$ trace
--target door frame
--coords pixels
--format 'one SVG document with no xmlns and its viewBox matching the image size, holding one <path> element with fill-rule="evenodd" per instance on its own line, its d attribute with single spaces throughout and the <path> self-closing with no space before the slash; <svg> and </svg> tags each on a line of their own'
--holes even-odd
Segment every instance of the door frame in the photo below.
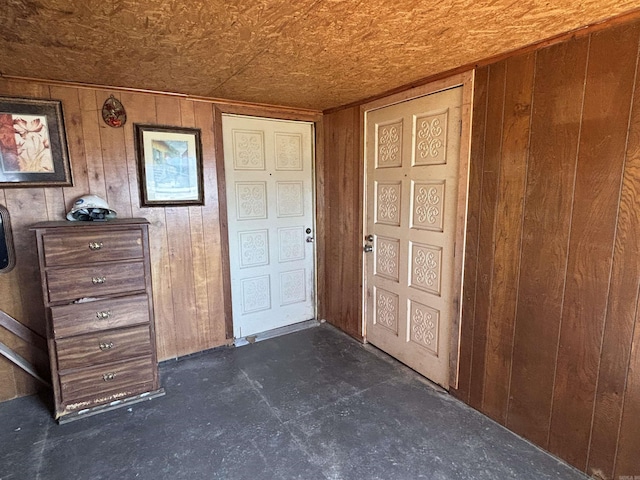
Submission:
<svg viewBox="0 0 640 480">
<path fill-rule="evenodd" d="M 226 182 L 224 160 L 223 136 L 222 119 L 223 114 L 250 116 L 273 120 L 281 120 L 309 122 L 313 124 L 312 145 L 313 150 L 312 165 L 312 199 L 314 203 L 313 221 L 314 225 L 314 237 L 316 241 L 314 252 L 314 305 L 316 318 L 318 318 L 318 300 L 320 296 L 318 279 L 324 275 L 324 268 L 318 261 L 321 256 L 320 248 L 323 244 L 324 232 L 319 230 L 323 224 L 322 210 L 319 206 L 319 199 L 323 198 L 321 188 L 324 183 L 320 176 L 323 171 L 324 160 L 323 153 L 323 135 L 322 112 L 311 110 L 263 105 L 256 105 L 239 103 L 213 103 L 214 123 L 212 127 L 215 141 L 215 158 L 218 192 L 218 210 L 219 214 L 223 294 L 225 329 L 225 337 L 228 341 L 234 338 L 229 247 Z"/>
<path fill-rule="evenodd" d="M 471 134 L 473 98 L 473 89 L 475 69 L 442 79 L 363 104 L 360 108 L 360 147 L 362 176 L 363 180 L 360 193 L 362 218 L 360 238 L 364 245 L 364 234 L 366 230 L 367 210 L 366 186 L 368 182 L 365 153 L 367 112 L 421 97 L 444 90 L 459 86 L 463 88 L 463 95 L 461 115 L 462 125 L 460 148 L 458 184 L 458 196 L 456 216 L 456 229 L 454 255 L 455 261 L 454 268 L 453 305 L 451 305 L 451 329 L 449 367 L 449 388 L 458 388 L 462 310 L 462 301 L 464 278 L 464 262 L 466 238 L 466 229 L 468 206 L 469 171 L 471 144 Z M 362 255 L 362 331 L 366 343 L 367 335 L 366 328 L 367 308 L 366 298 L 368 290 L 366 261 L 372 261 L 373 257 L 365 255 L 363 250 Z"/>
</svg>

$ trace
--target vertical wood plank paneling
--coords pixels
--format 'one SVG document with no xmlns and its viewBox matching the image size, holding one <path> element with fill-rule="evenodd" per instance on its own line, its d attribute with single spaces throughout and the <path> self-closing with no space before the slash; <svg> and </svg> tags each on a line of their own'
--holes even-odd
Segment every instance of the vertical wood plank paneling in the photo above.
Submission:
<svg viewBox="0 0 640 480">
<path fill-rule="evenodd" d="M 213 108 L 214 119 L 215 153 L 217 160 L 216 165 L 216 173 L 218 189 L 219 209 L 219 219 L 221 234 L 222 238 L 228 238 L 227 197 L 225 172 L 224 165 L 224 153 L 223 136 L 222 111 L 217 104 Z M 233 324 L 232 319 L 233 315 L 232 306 L 231 279 L 229 256 L 229 241 L 221 241 L 221 257 L 223 285 L 225 326 L 225 334 L 228 339 L 233 339 Z"/>
<path fill-rule="evenodd" d="M 0 92 L 2 95 L 28 98 L 50 99 L 50 87 L 45 84 L 0 79 Z"/>
<path fill-rule="evenodd" d="M 336 155 L 339 155 L 339 146 L 337 142 L 337 131 L 340 120 L 344 113 L 338 112 L 334 114 L 328 114 L 324 116 L 325 134 L 325 161 L 323 175 L 324 179 L 325 205 L 324 222 L 323 226 L 325 243 L 329 244 L 333 239 L 332 235 L 331 222 L 333 220 L 331 206 L 331 198 L 329 194 L 331 190 L 330 184 L 334 177 L 331 173 L 330 166 L 337 164 Z M 320 300 L 320 304 L 324 306 L 324 318 L 333 325 L 339 328 L 339 318 L 334 318 L 333 295 L 333 290 L 329 278 L 330 269 L 329 264 L 337 261 L 336 254 L 333 250 L 325 249 L 325 256 L 318 260 L 324 264 L 324 268 L 327 273 L 325 278 L 318 279 L 322 284 L 322 289 L 324 297 Z M 353 129 L 354 125 L 350 125 L 344 130 Z"/>
<path fill-rule="evenodd" d="M 326 320 L 353 336 L 362 337 L 362 240 L 359 233 L 362 222 L 360 206 L 360 141 L 359 108 L 355 107 L 327 115 L 324 120 L 325 136 L 325 163 L 324 167 L 325 193 L 325 230 L 327 246 L 325 253 L 325 265 L 326 279 L 324 284 L 326 299 Z"/>
<path fill-rule="evenodd" d="M 463 297 L 460 350 L 459 373 L 459 385 L 457 391 L 452 391 L 456 397 L 468 403 L 469 399 L 471 376 L 472 347 L 474 335 L 475 309 L 477 277 L 478 247 L 478 237 L 480 226 L 480 211 L 482 188 L 482 176 L 484 157 L 486 122 L 488 77 L 489 67 L 482 67 L 475 72 L 474 89 L 474 100 L 472 118 L 472 130 L 469 173 L 468 206 L 467 215 Z"/>
<path fill-rule="evenodd" d="M 87 170 L 87 175 L 89 187 L 89 192 L 83 192 L 97 195 L 104 199 L 107 199 L 106 186 L 104 175 L 103 158 L 103 154 L 100 136 L 100 131 L 98 110 L 96 96 L 96 91 L 92 89 L 79 89 L 78 94 L 81 112 L 81 118 L 82 132 Z"/>
<path fill-rule="evenodd" d="M 164 327 L 168 330 L 173 330 L 173 342 L 167 345 L 166 357 L 178 357 L 183 347 L 183 343 L 179 338 L 182 330 L 178 324 L 186 315 L 194 314 L 193 309 L 190 313 L 182 303 L 182 289 L 173 288 L 174 285 L 179 285 L 186 270 L 185 260 L 182 254 L 187 245 L 190 245 L 190 229 L 184 217 L 180 215 L 180 208 L 163 208 L 164 218 L 163 227 L 166 231 L 167 247 L 166 253 L 167 259 L 164 271 L 166 283 L 163 290 L 171 301 L 171 308 L 172 316 Z M 181 125 L 180 110 L 180 99 L 172 97 L 156 97 L 156 118 L 155 123 L 161 125 Z M 186 234 L 188 238 L 181 238 Z"/>
<path fill-rule="evenodd" d="M 565 277 L 570 218 L 588 45 L 588 37 L 576 41 L 560 44 L 537 52 L 529 161 L 525 200 L 526 207 L 524 219 L 518 299 L 513 356 L 511 395 L 507 425 L 518 433 L 540 445 L 546 445 L 551 411 L 551 401 Z"/>
<path fill-rule="evenodd" d="M 628 138 L 614 249 L 613 263 L 601 357 L 593 425 L 587 472 L 593 475 L 597 474 L 604 478 L 613 478 L 614 465 L 627 373 L 631 351 L 634 325 L 637 312 L 638 292 L 640 285 L 640 220 L 637 209 L 640 204 L 640 79 L 636 62 L 636 78 L 633 107 Z M 636 446 L 640 445 L 640 433 L 636 438 Z M 640 472 L 640 461 L 636 458 L 638 469 L 636 473 Z"/>
<path fill-rule="evenodd" d="M 66 132 L 68 150 L 72 165 L 73 186 L 63 188 L 64 201 L 62 205 L 57 208 L 65 215 L 71 207 L 76 198 L 81 196 L 89 192 L 89 188 L 88 175 L 82 124 L 82 112 L 79 97 L 78 88 L 59 86 L 51 86 L 51 97 L 62 101 L 63 110 Z"/>
<path fill-rule="evenodd" d="M 12 287 L 13 295 L 20 299 L 22 310 L 20 321 L 43 336 L 45 332 L 44 311 L 41 301 L 32 301 L 36 299 L 41 299 L 41 290 L 39 286 L 39 267 L 35 245 L 35 235 L 29 230 L 29 226 L 38 221 L 47 220 L 48 213 L 44 188 L 11 188 L 5 190 L 5 206 L 10 212 L 14 241 L 16 260 L 15 274 L 18 280 Z M 39 98 L 50 98 L 50 91 L 48 85 L 34 84 L 28 84 L 20 82 L 7 82 L 3 87 L 3 95 Z M 21 372 L 16 374 L 17 391 L 34 392 L 34 384 Z"/>
<path fill-rule="evenodd" d="M 205 240 L 203 216 L 201 207 L 189 207 L 188 209 L 191 232 L 191 244 L 193 263 L 193 277 L 195 300 L 196 315 L 192 321 L 191 327 L 195 327 L 192 332 L 198 336 L 197 341 L 193 342 L 201 350 L 205 349 L 209 343 L 209 304 L 207 282 L 207 267 L 206 252 L 207 244 Z"/>
<path fill-rule="evenodd" d="M 201 209 L 201 213 L 203 225 L 203 239 L 204 259 L 206 268 L 207 310 L 208 314 L 205 323 L 199 326 L 206 339 L 206 348 L 210 348 L 225 342 L 225 321 L 224 308 L 220 308 L 225 304 L 223 292 L 221 232 L 219 210 L 220 206 L 217 188 L 218 183 L 216 165 L 216 156 L 213 107 L 210 103 L 196 102 L 194 108 L 195 122 L 201 129 L 203 152 L 203 167 L 205 190 L 205 204 Z"/>
<path fill-rule="evenodd" d="M 179 325 L 183 328 L 183 334 L 178 333 L 178 337 L 184 339 L 183 352 L 188 352 L 194 347 L 198 350 L 203 350 L 208 347 L 205 331 L 200 329 L 198 325 L 206 325 L 208 305 L 206 282 L 206 265 L 204 251 L 204 238 L 201 207 L 182 207 L 180 212 L 188 222 L 190 232 L 188 249 L 185 253 L 191 266 L 191 271 L 185 273 L 188 277 L 185 287 L 190 288 L 187 293 L 194 315 L 180 319 Z M 180 105 L 181 121 L 182 127 L 196 128 L 194 108 L 194 102 L 186 100 L 181 100 Z"/>
<path fill-rule="evenodd" d="M 158 359 L 163 360 L 176 357 L 176 335 L 174 325 L 174 315 L 168 244 L 165 209 L 161 208 L 140 208 L 140 185 L 137 171 L 138 165 L 136 156 L 133 125 L 137 123 L 144 124 L 156 124 L 156 104 L 155 97 L 128 93 L 122 93 L 122 101 L 128 113 L 128 121 L 124 128 L 127 149 L 126 154 L 130 197 L 132 201 L 132 215 L 148 219 L 150 223 L 149 236 L 154 307 L 156 330 L 156 338 Z"/>
<path fill-rule="evenodd" d="M 180 99 L 180 122 L 182 127 L 192 128 L 196 127 L 195 119 L 194 106 L 194 102 L 190 100 Z"/>
<path fill-rule="evenodd" d="M 111 208 L 115 210 L 120 218 L 131 217 L 132 212 L 130 192 L 128 188 L 122 188 L 128 184 L 128 171 L 127 167 L 124 128 L 114 128 L 107 125 L 102 119 L 101 112 L 103 103 L 111 95 L 121 100 L 121 94 L 116 92 L 96 90 L 97 109 L 96 114 L 98 118 L 100 142 L 102 153 L 101 157 L 103 168 L 106 194 L 105 198 Z"/>
<path fill-rule="evenodd" d="M 315 189 L 315 208 L 316 222 L 314 235 L 316 239 L 316 266 L 317 290 L 316 294 L 317 304 L 317 320 L 326 319 L 326 296 L 325 292 L 326 286 L 324 282 L 326 266 L 324 260 L 327 246 L 326 241 L 326 223 L 325 214 L 326 210 L 325 199 L 326 199 L 325 192 L 324 133 L 324 122 L 321 120 L 316 122 L 314 143 L 315 149 L 315 155 L 314 159 L 315 163 L 314 173 Z"/>
<path fill-rule="evenodd" d="M 636 301 L 636 313 L 635 324 L 629 329 L 627 316 L 618 320 L 608 315 L 603 348 L 601 375 L 606 374 L 611 378 L 602 380 L 599 385 L 591 449 L 590 466 L 592 471 L 599 470 L 606 471 L 613 459 L 604 456 L 612 449 L 610 443 L 615 437 L 616 417 L 620 415 L 615 463 L 615 468 L 612 478 L 619 478 L 623 476 L 637 475 L 640 470 L 640 460 L 638 454 L 638 445 L 640 445 L 640 310 Z M 630 252 L 637 252 L 639 230 L 637 212 L 638 198 L 640 187 L 640 75 L 636 64 L 636 86 L 634 94 L 634 105 L 629 135 L 624 183 L 621 202 L 620 218 L 629 221 L 629 229 L 624 236 L 624 244 Z M 636 283 L 639 257 L 636 253 L 628 267 L 630 275 L 636 275 Z M 631 337 L 631 350 L 628 365 L 624 361 L 628 351 L 629 337 Z M 627 373 L 623 388 L 620 375 L 626 369 Z M 622 405 L 617 399 L 622 396 Z"/>
<path fill-rule="evenodd" d="M 66 212 L 63 206 L 65 205 L 63 192 L 62 188 L 44 188 L 45 202 L 47 209 L 47 220 L 55 221 L 64 220 Z"/>
<path fill-rule="evenodd" d="M 476 287 L 476 297 L 474 331 L 471 372 L 472 381 L 470 387 L 469 404 L 475 408 L 482 409 L 486 359 L 487 334 L 489 319 L 493 265 L 494 235 L 494 225 L 496 213 L 500 163 L 506 68 L 505 61 L 489 67 L 484 158 L 482 176 L 482 192 L 480 202 L 480 226 L 478 240 L 478 271 Z"/>
<path fill-rule="evenodd" d="M 640 317 L 637 315 L 632 340 L 633 345 L 629 364 L 626 388 L 624 398 L 624 409 L 620 424 L 619 440 L 614 474 L 612 478 L 621 479 L 625 476 L 637 476 L 640 471 L 640 461 L 638 450 L 640 443 Z"/>
<path fill-rule="evenodd" d="M 188 342 L 191 335 L 189 327 L 196 316 L 194 285 L 192 270 L 193 266 L 193 260 L 191 248 L 191 232 L 188 207 L 165 207 L 171 286 L 180 285 L 180 288 L 171 288 L 174 314 L 176 319 L 174 325 L 176 340 L 175 350 L 177 356 L 184 355 L 188 350 Z M 181 125 L 181 99 L 172 97 L 158 97 L 156 100 L 157 122 L 162 125 Z"/>
<path fill-rule="evenodd" d="M 62 188 L 45 188 L 45 194 L 48 212 L 47 220 L 64 220 L 67 210 L 66 194 L 69 193 L 69 207 L 74 199 L 88 191 L 86 183 L 87 175 L 87 169 L 84 157 L 84 147 L 80 133 L 82 129 L 77 127 L 82 124 L 82 117 L 77 89 L 57 86 L 51 86 L 50 90 L 51 98 L 62 102 L 62 108 L 67 140 L 67 148 L 69 152 L 69 158 L 75 160 L 72 164 L 71 172 L 74 186 Z M 73 195 L 72 191 L 81 191 L 77 195 Z"/>
<path fill-rule="evenodd" d="M 360 112 L 359 108 L 354 108 L 350 120 L 355 127 L 353 138 L 346 145 L 350 152 L 350 157 L 356 161 L 344 162 L 344 169 L 340 178 L 340 202 L 335 211 L 347 206 L 341 219 L 339 234 L 343 234 L 343 243 L 341 247 L 340 270 L 340 276 L 336 285 L 349 286 L 341 291 L 343 298 L 351 298 L 350 306 L 345 315 L 345 331 L 354 336 L 359 338 L 363 337 L 362 312 L 362 300 L 363 296 L 362 285 L 363 273 L 362 266 L 363 244 L 362 226 L 363 188 L 363 170 L 361 155 L 361 133 Z"/>
<path fill-rule="evenodd" d="M 510 379 L 519 272 L 524 190 L 526 180 L 531 104 L 535 59 L 535 54 L 530 54 L 506 60 L 506 81 L 503 120 L 502 142 L 494 235 L 493 270 L 490 296 L 491 300 L 488 321 L 483 412 L 501 423 L 506 421 Z"/>
<path fill-rule="evenodd" d="M 551 451 L 581 469 L 585 469 L 593 412 L 604 319 L 607 301 L 617 213 L 637 50 L 637 26 L 632 28 L 625 26 L 592 35 L 589 56 L 571 228 L 567 275 L 552 411 L 549 445 Z"/>
</svg>

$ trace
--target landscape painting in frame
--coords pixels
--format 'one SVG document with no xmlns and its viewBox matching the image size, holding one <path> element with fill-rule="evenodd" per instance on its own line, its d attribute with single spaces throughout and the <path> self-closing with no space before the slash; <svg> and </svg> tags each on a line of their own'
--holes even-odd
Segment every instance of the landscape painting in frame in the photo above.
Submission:
<svg viewBox="0 0 640 480">
<path fill-rule="evenodd" d="M 0 188 L 13 187 L 41 187 L 72 186 L 72 181 L 61 102 L 53 100 L 0 97 Z"/>
<path fill-rule="evenodd" d="M 135 130 L 137 159 L 141 186 L 141 205 L 146 207 L 159 206 L 204 205 L 202 161 L 200 130 L 191 128 L 157 126 L 135 124 Z"/>
</svg>

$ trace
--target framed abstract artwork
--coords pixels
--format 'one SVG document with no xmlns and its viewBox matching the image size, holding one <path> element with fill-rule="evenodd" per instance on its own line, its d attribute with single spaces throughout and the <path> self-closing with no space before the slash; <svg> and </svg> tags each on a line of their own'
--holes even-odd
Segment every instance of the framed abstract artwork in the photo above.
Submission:
<svg viewBox="0 0 640 480">
<path fill-rule="evenodd" d="M 72 186 L 72 179 L 61 102 L 55 100 L 0 97 L 0 188 L 13 187 L 45 187 Z"/>
</svg>

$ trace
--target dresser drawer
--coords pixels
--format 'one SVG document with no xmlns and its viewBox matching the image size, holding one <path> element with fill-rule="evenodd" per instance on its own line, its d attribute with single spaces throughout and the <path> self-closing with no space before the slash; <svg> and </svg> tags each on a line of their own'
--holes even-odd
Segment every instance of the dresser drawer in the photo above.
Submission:
<svg viewBox="0 0 640 480">
<path fill-rule="evenodd" d="M 49 302 L 67 301 L 85 297 L 99 297 L 114 294 L 145 290 L 145 271 L 143 261 L 115 264 L 106 264 L 48 270 L 46 274 L 47 278 L 49 295 Z"/>
<path fill-rule="evenodd" d="M 97 332 L 114 328 L 125 327 L 149 322 L 149 312 L 147 294 L 128 297 L 116 298 L 85 303 L 56 306 L 51 308 L 51 313 L 54 337 L 59 338 L 75 335 Z"/>
<path fill-rule="evenodd" d="M 52 266 L 93 263 L 127 259 L 142 258 L 143 254 L 142 234 L 141 230 L 129 230 L 125 231 L 111 231 L 88 233 L 75 233 L 74 235 L 52 234 L 43 235 L 44 260 L 47 267 Z"/>
<path fill-rule="evenodd" d="M 65 221 L 41 222 L 32 226 L 37 238 L 38 253 L 50 345 L 49 356 L 53 387 L 55 416 L 61 423 L 128 404 L 125 400 L 138 401 L 149 395 L 160 395 L 157 371 L 155 333 L 149 259 L 149 222 L 143 218 L 130 219 L 116 219 L 106 222 L 73 222 Z M 72 303 L 80 299 L 82 303 Z"/>
<path fill-rule="evenodd" d="M 62 401 L 66 404 L 92 398 L 92 403 L 104 403 L 138 393 L 154 389 L 154 367 L 151 356 L 149 356 L 124 362 L 91 367 L 65 375 L 60 375 L 60 384 Z"/>
<path fill-rule="evenodd" d="M 144 325 L 124 329 L 105 331 L 99 333 L 61 339 L 57 341 L 58 369 L 60 371 L 76 368 L 88 367 L 95 365 L 114 362 L 152 353 L 149 327 Z"/>
</svg>

